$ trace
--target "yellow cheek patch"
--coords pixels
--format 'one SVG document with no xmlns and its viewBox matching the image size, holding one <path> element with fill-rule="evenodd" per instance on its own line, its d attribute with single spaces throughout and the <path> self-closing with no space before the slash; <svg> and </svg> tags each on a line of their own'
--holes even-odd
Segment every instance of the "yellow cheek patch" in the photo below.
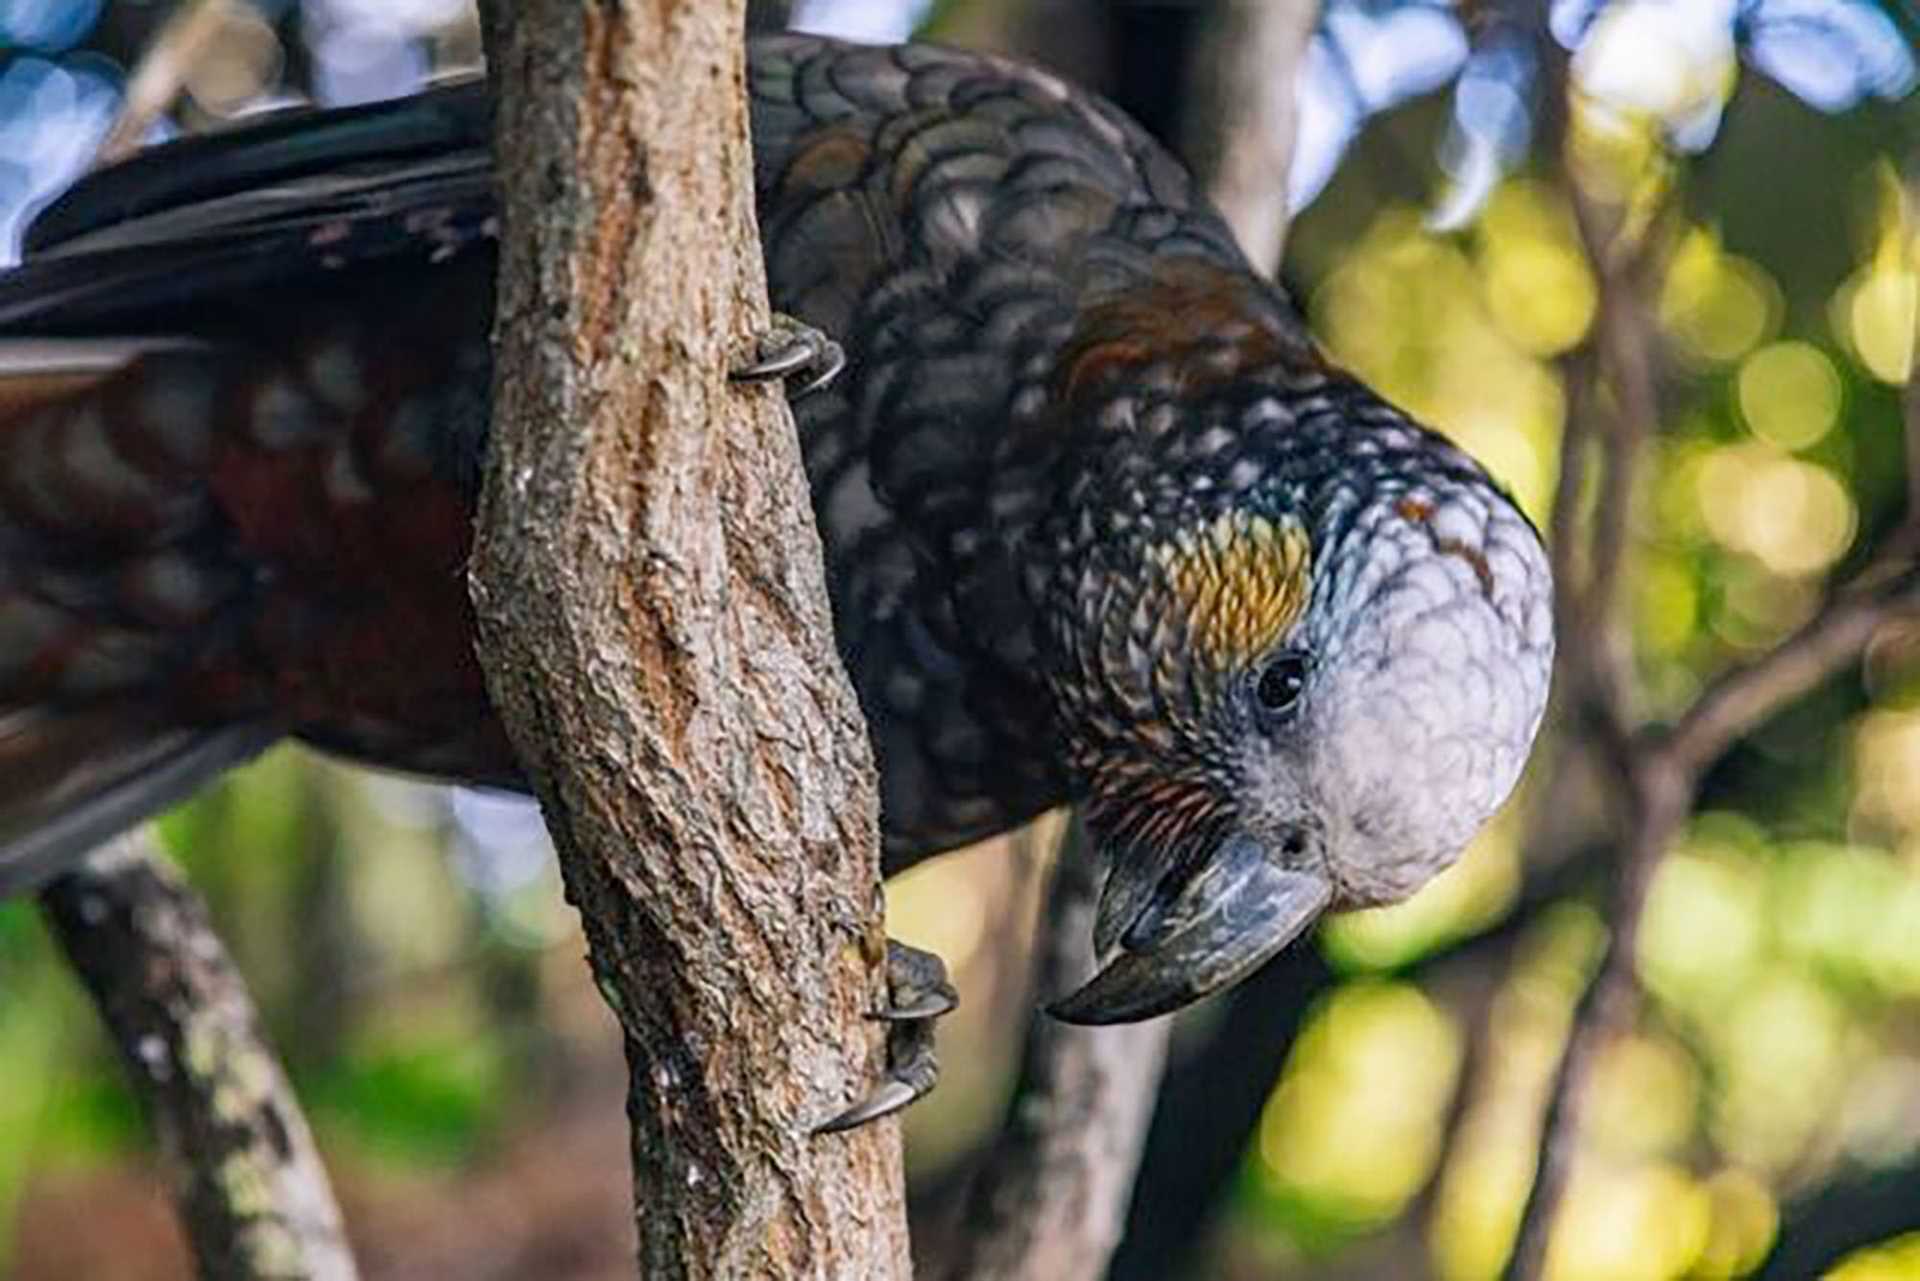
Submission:
<svg viewBox="0 0 1920 1281">
<path fill-rule="evenodd" d="M 1294 520 L 1275 520 L 1242 511 L 1230 511 L 1195 530 L 1184 530 L 1154 547 L 1150 555 L 1162 568 L 1174 607 L 1183 614 L 1196 655 L 1218 671 L 1247 667 L 1278 645 L 1306 607 L 1310 578 L 1311 542 L 1305 530 Z"/>
</svg>

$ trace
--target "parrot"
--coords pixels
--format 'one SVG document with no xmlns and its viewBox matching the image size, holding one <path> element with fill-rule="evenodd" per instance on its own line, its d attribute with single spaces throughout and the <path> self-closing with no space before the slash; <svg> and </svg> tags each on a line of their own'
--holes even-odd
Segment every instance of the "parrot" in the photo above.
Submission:
<svg viewBox="0 0 1920 1281">
<path fill-rule="evenodd" d="M 1182 163 L 1113 106 L 1044 70 L 985 53 L 788 34 L 750 37 L 746 58 L 756 204 L 771 302 L 795 323 L 733 373 L 787 382 L 822 546 L 837 647 L 867 721 L 879 773 L 884 871 L 1006 831 L 1060 805 L 1078 807 L 1104 871 L 1093 929 L 1096 974 L 1051 1011 L 1090 1024 L 1153 1018 L 1233 985 L 1330 911 L 1402 901 L 1447 867 L 1514 790 L 1545 712 L 1554 652 L 1552 573 L 1536 527 L 1482 465 L 1333 362 L 1282 289 L 1256 272 Z M 499 230 L 487 85 L 471 79 L 370 106 L 282 113 L 162 145 L 85 177 L 33 220 L 19 266 L 0 274 L 0 894 L 25 892 L 285 737 L 373 767 L 481 786 L 527 787 L 482 681 L 464 572 L 489 425 L 491 325 Z M 937 963 L 902 946 L 889 953 L 903 1023 L 944 1012 L 953 995 Z M 886 1084 L 826 1128 L 870 1120 L 932 1087 L 929 1043 L 914 1032 Z"/>
</svg>

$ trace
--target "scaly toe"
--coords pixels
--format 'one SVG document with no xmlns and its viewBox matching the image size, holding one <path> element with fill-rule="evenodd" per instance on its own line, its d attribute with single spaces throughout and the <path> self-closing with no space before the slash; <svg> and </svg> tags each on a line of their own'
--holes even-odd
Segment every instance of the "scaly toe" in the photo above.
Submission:
<svg viewBox="0 0 1920 1281">
<path fill-rule="evenodd" d="M 959 997 L 948 980 L 944 963 L 936 955 L 889 940 L 887 959 L 888 1005 L 870 1016 L 888 1022 L 886 1075 L 869 1094 L 816 1128 L 815 1134 L 833 1133 L 857 1127 L 900 1110 L 931 1091 L 938 1079 L 938 1064 L 934 1049 L 934 1020 L 955 1008 Z"/>
</svg>

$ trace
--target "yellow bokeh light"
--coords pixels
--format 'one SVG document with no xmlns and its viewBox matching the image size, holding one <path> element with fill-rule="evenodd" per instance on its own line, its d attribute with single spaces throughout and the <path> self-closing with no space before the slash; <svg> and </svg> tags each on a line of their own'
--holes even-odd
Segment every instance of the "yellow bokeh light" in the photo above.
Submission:
<svg viewBox="0 0 1920 1281">
<path fill-rule="evenodd" d="M 1570 1024 L 1573 1007 L 1589 981 L 1604 941 L 1605 928 L 1598 913 L 1585 904 L 1563 903 L 1552 908 L 1519 941 L 1512 968 L 1495 997 L 1487 1019 L 1489 1046 L 1437 1192 L 1428 1243 L 1436 1274 L 1444 1281 L 1492 1281 L 1506 1258 L 1531 1179 L 1541 1108 Z"/>
<path fill-rule="evenodd" d="M 1673 1041 L 1648 1034 L 1621 1035 L 1608 1044 L 1598 1059 L 1584 1121 L 1587 1142 L 1597 1151 L 1614 1156 L 1656 1156 L 1680 1150 L 1693 1134 L 1698 1096 L 1698 1075 L 1692 1059 Z"/>
<path fill-rule="evenodd" d="M 1435 1204 L 1429 1231 L 1429 1254 L 1439 1281 L 1489 1281 L 1497 1276 L 1511 1248 L 1523 1202 L 1534 1174 L 1532 1136 L 1517 1133 L 1487 1117 L 1475 1116 L 1463 1128 L 1451 1152 Z"/>
<path fill-rule="evenodd" d="M 1705 1246 L 1709 1231 L 1710 1205 L 1704 1188 L 1676 1165 L 1654 1164 L 1623 1169 L 1608 1168 L 1595 1160 L 1578 1163 L 1548 1253 L 1548 1281 L 1662 1281 L 1683 1275 Z"/>
<path fill-rule="evenodd" d="M 1533 519 L 1544 519 L 1551 497 L 1566 401 L 1558 370 L 1510 336 L 1481 307 L 1461 303 L 1486 296 L 1488 281 L 1456 240 L 1428 232 L 1415 209 L 1394 208 L 1380 214 L 1314 294 L 1312 312 L 1332 354 L 1390 400 L 1474 453 Z M 1530 198 L 1515 197 L 1502 204 L 1502 216 L 1523 225 L 1552 223 Z M 1564 327 L 1569 321 L 1547 317 L 1528 323 Z"/>
<path fill-rule="evenodd" d="M 1595 303 L 1595 289 L 1583 262 L 1569 249 L 1536 241 L 1502 242 L 1498 250 L 1488 255 L 1487 296 L 1492 318 L 1502 331 L 1524 349 L 1540 355 L 1554 355 L 1569 349 L 1584 335 L 1592 319 Z"/>
<path fill-rule="evenodd" d="M 1655 457 L 1647 471 L 1656 526 L 1667 538 L 1680 543 L 1699 542 L 1707 533 L 1703 519 L 1700 485 L 1702 467 L 1716 450 L 1706 434 L 1713 429 L 1695 418 L 1678 424 L 1674 438 L 1655 442 Z"/>
<path fill-rule="evenodd" d="M 1855 806 L 1864 816 L 1911 832 L 1920 830 L 1920 712 L 1875 711 L 1862 718 L 1855 733 L 1854 753 L 1855 775 Z"/>
<path fill-rule="evenodd" d="M 1770 344 L 1752 353 L 1742 364 L 1736 381 L 1738 405 L 1745 423 L 1756 436 L 1788 451 L 1804 449 L 1825 437 L 1838 422 L 1842 400 L 1842 383 L 1832 361 L 1818 349 L 1804 342 L 1788 341 Z"/>
<path fill-rule="evenodd" d="M 1830 470 L 1809 463 L 1781 460 L 1763 472 L 1749 508 L 1750 544 L 1756 556 L 1776 572 L 1794 576 L 1825 571 L 1847 551 L 1856 533 L 1857 513 L 1852 496 Z M 1761 514 L 1771 510 L 1771 520 Z"/>
<path fill-rule="evenodd" d="M 1678 1006 L 1705 1006 L 1740 987 L 1759 961 L 1765 937 L 1766 886 L 1757 869 L 1747 861 L 1682 851 L 1664 860 L 1650 891 L 1638 939 L 1637 964 L 1643 980 L 1662 998 Z"/>
<path fill-rule="evenodd" d="M 1705 365 L 1735 361 L 1763 341 L 1778 323 L 1783 308 L 1779 289 L 1770 275 L 1750 260 L 1723 253 L 1715 236 L 1703 228 L 1687 232 L 1669 259 L 1658 302 L 1660 322 L 1677 341 L 1682 353 Z"/>
<path fill-rule="evenodd" d="M 1705 1185 L 1710 1209 L 1708 1235 L 1691 1269 L 1691 1275 L 1704 1281 L 1726 1281 L 1753 1272 L 1771 1251 L 1778 1229 L 1778 1207 L 1766 1184 L 1745 1170 L 1732 1166 L 1715 1173 Z"/>
<path fill-rule="evenodd" d="M 1913 365 L 1920 313 L 1920 227 L 1916 227 L 1915 209 L 1901 176 L 1884 157 L 1875 167 L 1875 183 L 1869 216 L 1867 261 L 1835 294 L 1830 311 L 1834 330 L 1845 338 L 1857 359 L 1876 379 L 1897 385 L 1908 381 Z"/>
<path fill-rule="evenodd" d="M 1644 558 L 1631 580 L 1634 584 L 1638 638 L 1650 653 L 1665 656 L 1676 655 L 1691 642 L 1698 624 L 1699 608 L 1699 590 L 1695 575 L 1689 566 L 1679 558 L 1649 552 Z"/>
<path fill-rule="evenodd" d="M 1723 1017 L 1711 1026 L 1721 1071 L 1711 1121 L 1713 1135 L 1730 1158 L 1777 1175 L 1801 1159 L 1825 1122 L 1829 1101 L 1836 1097 L 1851 1066 L 1846 1037 L 1847 1017 L 1831 992 L 1798 970 L 1781 965 L 1763 971 L 1729 1001 Z"/>
<path fill-rule="evenodd" d="M 1747 536 L 1746 502 L 1755 476 L 1772 458 L 1771 452 L 1761 446 L 1722 446 L 1703 457 L 1694 473 L 1696 502 L 1710 536 L 1724 546 L 1737 550 L 1746 550 Z"/>
<path fill-rule="evenodd" d="M 1916 1281 L 1920 1276 L 1920 1231 L 1855 1252 L 1824 1274 L 1823 1281 Z"/>
<path fill-rule="evenodd" d="M 1697 475 L 1696 493 L 1708 532 L 1725 547 L 1751 555 L 1776 574 L 1796 576 L 1821 572 L 1838 560 L 1852 543 L 1858 515 L 1851 495 L 1831 472 L 1816 464 L 1782 456 L 1766 445 L 1724 446 L 1705 458 Z"/>
<path fill-rule="evenodd" d="M 1905 384 L 1911 372 L 1915 346 L 1916 311 L 1920 309 L 1920 273 L 1897 269 L 1873 269 L 1852 283 L 1846 292 L 1845 322 L 1847 335 L 1860 362 L 1876 379 L 1893 384 Z"/>
<path fill-rule="evenodd" d="M 1721 608 L 1711 620 L 1715 634 L 1738 649 L 1771 645 L 1788 632 L 1809 620 L 1820 604 L 1821 595 L 1816 578 L 1781 578 L 1772 566 L 1754 563 L 1724 567 L 1721 577 Z"/>
<path fill-rule="evenodd" d="M 1503 184 L 1489 200 L 1478 226 L 1478 242 L 1489 316 L 1495 326 L 1521 349 L 1540 356 L 1556 355 L 1577 344 L 1591 325 L 1597 305 L 1597 288 L 1579 245 L 1570 215 L 1545 185 L 1529 180 L 1516 180 Z"/>
<path fill-rule="evenodd" d="M 1417 988 L 1406 984 L 1362 982 L 1341 987 L 1304 1029 L 1281 1085 L 1266 1105 L 1256 1138 L 1257 1170 L 1281 1194 L 1312 1200 L 1327 1214 L 1358 1228 L 1391 1218 L 1424 1183 L 1438 1154 L 1442 1119 L 1462 1055 L 1462 1036 L 1455 1023 Z"/>
<path fill-rule="evenodd" d="M 1807 958 L 1821 970 L 1870 983 L 1897 997 L 1920 991 L 1920 937 L 1910 928 L 1916 911 L 1920 911 L 1920 879 L 1909 866 L 1878 848 L 1802 841 L 1790 847 L 1778 897 L 1792 909 L 1781 913 L 1781 941 L 1791 953 Z"/>
</svg>

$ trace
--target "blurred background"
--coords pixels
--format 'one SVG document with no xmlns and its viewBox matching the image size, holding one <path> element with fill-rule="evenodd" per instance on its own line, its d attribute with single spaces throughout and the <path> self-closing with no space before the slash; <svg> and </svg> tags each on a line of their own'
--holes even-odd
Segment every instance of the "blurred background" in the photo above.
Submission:
<svg viewBox="0 0 1920 1281">
<path fill-rule="evenodd" d="M 1545 529 L 1552 521 L 1562 440 L 1599 293 L 1567 184 L 1615 208 L 1637 249 L 1629 281 L 1652 315 L 1662 412 L 1652 462 L 1631 509 L 1623 597 L 1641 712 L 1670 716 L 1713 674 L 1790 632 L 1906 511 L 1904 412 L 1920 293 L 1920 19 L 1900 0 L 1559 0 L 1546 53 L 1490 2 L 1326 0 L 1299 79 L 1286 280 L 1335 358 L 1482 458 Z M 1557 1281 L 1920 1276 L 1920 626 L 1883 631 L 1861 667 L 1797 703 L 1714 767 L 1683 840 L 1660 870 L 1634 960 L 1650 1000 L 1601 1058 L 1551 1270 Z M 521 802 L 372 776 L 288 748 L 169 817 L 161 834 L 212 903 L 316 1124 L 370 1278 L 627 1278 L 631 1273 L 621 1048 L 588 975 L 536 813 Z M 1527 1193 L 1547 1080 L 1603 942 L 1611 828 L 1582 746 L 1563 735 L 1540 753 L 1521 795 L 1457 868 L 1403 907 L 1338 918 L 1241 990 L 1184 1019 L 1115 1278 L 1495 1278 Z M 0 0 L 0 264 L 35 210 L 92 162 L 145 50 L 163 38 L 192 52 L 181 97 L 142 129 L 148 143 L 289 103 L 343 104 L 402 94 L 479 58 L 466 0 Z M 0 1277 L 184 1278 L 188 1261 L 116 1059 L 29 904 L 0 904 Z M 942 1026 L 943 1085 L 908 1121 L 918 1252 L 936 1262 L 957 1192 L 998 1118 L 1027 1008 L 1025 951 L 1050 840 L 1043 831 L 934 861 L 889 885 L 890 932 L 947 957 L 966 1001 Z M 1205 0 L 798 0 L 795 25 L 874 41 L 922 36 L 1035 57 L 1103 90 L 1176 146 L 1201 63 L 1191 57 Z"/>
</svg>

